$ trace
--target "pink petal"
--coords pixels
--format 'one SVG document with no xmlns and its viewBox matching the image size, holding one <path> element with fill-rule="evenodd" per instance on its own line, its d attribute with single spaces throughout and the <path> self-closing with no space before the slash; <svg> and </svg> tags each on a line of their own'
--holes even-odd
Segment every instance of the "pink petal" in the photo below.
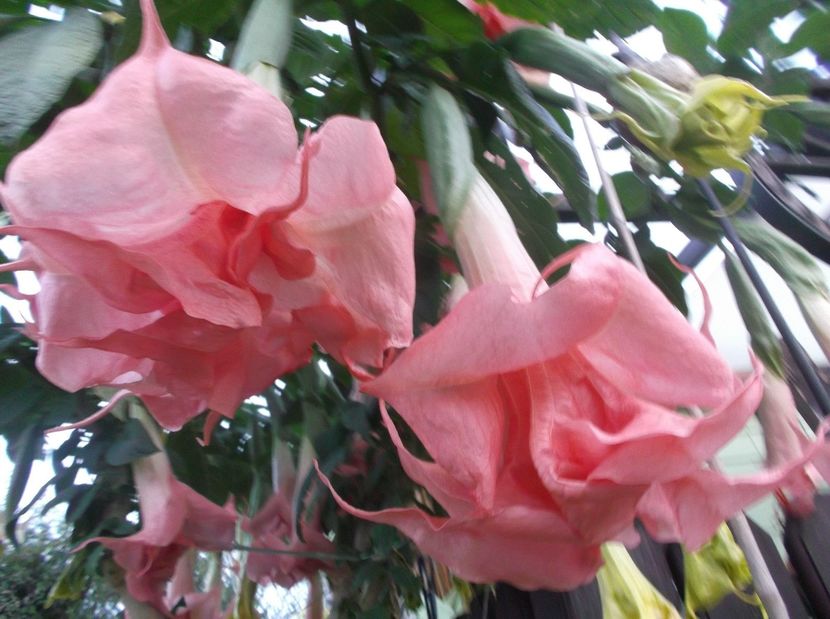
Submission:
<svg viewBox="0 0 830 619">
<path fill-rule="evenodd" d="M 310 139 L 311 160 L 309 168 L 309 188 L 307 202 L 300 210 L 294 212 L 290 219 L 305 227 L 320 230 L 346 227 L 370 215 L 386 202 L 395 189 L 395 172 L 379 130 L 374 123 L 344 116 L 335 116 L 326 121 Z"/>
<path fill-rule="evenodd" d="M 395 508 L 374 512 L 358 509 L 345 502 L 333 489 L 329 481 L 321 473 L 321 478 L 331 491 L 339 506 L 351 515 L 375 522 L 394 526 L 413 540 L 420 550 L 446 566 L 461 578 L 474 582 L 488 582 L 505 581 L 527 590 L 542 588 L 567 590 L 588 582 L 593 576 L 601 563 L 598 547 L 585 546 L 572 540 L 570 531 L 555 513 L 519 507 L 506 508 L 493 516 L 470 520 L 434 517 L 414 508 Z"/>
<path fill-rule="evenodd" d="M 504 456 L 503 451 L 505 424 L 504 408 L 497 382 L 485 380 L 446 389 L 396 394 L 389 400 L 418 437 L 438 465 L 430 471 L 435 483 L 429 486 L 438 490 L 437 500 L 450 500 L 446 507 L 460 507 L 459 501 L 463 496 L 474 498 L 475 504 L 489 508 L 493 506 L 497 481 Z M 450 477 L 455 482 L 450 485 Z M 415 464 L 409 459 L 408 464 Z"/>
<path fill-rule="evenodd" d="M 700 419 L 685 417 L 667 409 L 627 397 L 600 377 L 571 364 L 560 361 L 527 369 L 532 405 L 532 425 L 530 446 L 539 475 L 557 503 L 586 540 L 598 543 L 615 537 L 632 528 L 637 504 L 651 484 L 675 479 L 694 472 L 740 430 L 755 410 L 761 394 L 760 381 L 757 373 L 733 399 L 716 411 Z"/>
<path fill-rule="evenodd" d="M 682 405 L 717 406 L 731 394 L 734 376 L 725 361 L 705 338 L 691 327 L 683 316 L 669 303 L 656 286 L 630 264 L 597 245 L 589 251 L 585 251 L 575 260 L 568 278 L 577 277 L 573 272 L 577 267 L 587 283 L 599 273 L 609 273 L 618 283 L 621 293 L 614 312 L 604 329 L 579 347 L 580 351 L 599 373 L 615 384 L 623 391 L 644 399 L 672 406 Z M 590 290 L 584 290 L 583 304 L 591 303 Z"/>
<path fill-rule="evenodd" d="M 39 142 L 16 157 L 9 167 L 2 199 L 18 226 L 39 227 L 44 225 L 92 240 L 108 240 L 124 246 L 159 238 L 182 227 L 198 205 L 221 201 L 253 214 L 294 201 L 299 189 L 296 158 L 297 138 L 290 113 L 280 101 L 239 74 L 211 62 L 174 51 L 159 30 L 151 2 L 144 1 L 145 41 L 138 54 L 115 69 L 87 103 L 63 113 Z"/>
<path fill-rule="evenodd" d="M 401 191 L 396 188 L 394 170 L 375 124 L 339 116 L 327 122 L 313 138 L 312 148 L 319 148 L 311 160 L 308 202 L 289 217 L 286 223 L 292 230 L 291 236 L 314 253 L 317 263 L 316 278 L 352 316 L 357 327 L 357 339 L 363 330 L 377 330 L 386 336 L 380 343 L 367 347 L 347 341 L 337 349 L 322 343 L 334 356 L 380 367 L 384 348 L 408 345 L 412 337 L 412 307 L 414 300 L 414 264 L 411 251 L 414 235 L 414 217 L 411 205 Z"/>
<path fill-rule="evenodd" d="M 638 508 L 638 515 L 646 526 L 650 534 L 660 541 L 679 541 L 691 550 L 695 550 L 709 539 L 722 522 L 776 489 L 786 485 L 802 474 L 804 465 L 818 455 L 827 453 L 824 436 L 829 426 L 824 423 L 817 434 L 818 438 L 802 456 L 773 469 L 768 469 L 749 476 L 730 478 L 712 470 L 701 470 L 683 478 L 653 486 L 643 498 Z"/>
<path fill-rule="evenodd" d="M 381 400 L 380 407 L 382 417 L 391 439 L 397 450 L 401 464 L 408 477 L 418 484 L 424 486 L 430 493 L 447 511 L 450 515 L 455 517 L 466 516 L 474 506 L 474 494 L 471 489 L 461 484 L 438 464 L 421 460 L 416 457 L 407 450 L 402 441 L 393 422 L 389 416 L 385 405 Z"/>
</svg>

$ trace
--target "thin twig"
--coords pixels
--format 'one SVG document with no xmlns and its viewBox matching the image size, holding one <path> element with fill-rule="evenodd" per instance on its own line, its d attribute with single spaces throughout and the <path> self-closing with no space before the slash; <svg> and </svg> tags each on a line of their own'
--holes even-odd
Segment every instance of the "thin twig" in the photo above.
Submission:
<svg viewBox="0 0 830 619">
<path fill-rule="evenodd" d="M 571 83 L 575 108 L 582 121 L 597 169 L 599 173 L 608 204 L 611 221 L 621 240 L 627 257 L 642 273 L 646 274 L 645 266 L 638 251 L 631 231 L 628 227 L 620 200 L 612 179 L 601 162 L 600 154 L 593 133 L 593 129 L 590 124 L 590 116 L 584 100 L 581 96 L 576 85 Z"/>
</svg>

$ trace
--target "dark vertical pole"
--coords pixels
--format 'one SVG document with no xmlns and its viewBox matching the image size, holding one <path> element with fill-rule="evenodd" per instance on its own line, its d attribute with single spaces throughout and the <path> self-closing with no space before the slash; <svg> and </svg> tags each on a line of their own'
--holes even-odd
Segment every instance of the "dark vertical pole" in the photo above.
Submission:
<svg viewBox="0 0 830 619">
<path fill-rule="evenodd" d="M 827 417 L 830 413 L 830 397 L 807 354 L 796 339 L 751 260 L 750 256 L 731 221 L 724 211 L 722 205 L 708 182 L 704 180 L 697 180 L 698 186 L 713 212 L 717 215 L 726 237 L 732 245 L 742 265 L 776 326 L 796 365 L 803 376 L 823 416 Z"/>
</svg>

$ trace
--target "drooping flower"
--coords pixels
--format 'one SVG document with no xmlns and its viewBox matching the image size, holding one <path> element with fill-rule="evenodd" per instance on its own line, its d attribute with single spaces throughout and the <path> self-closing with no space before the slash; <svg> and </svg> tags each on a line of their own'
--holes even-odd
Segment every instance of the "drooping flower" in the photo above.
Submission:
<svg viewBox="0 0 830 619">
<path fill-rule="evenodd" d="M 214 63 L 180 53 L 169 45 L 150 0 L 143 0 L 144 32 L 139 52 L 113 72 L 88 102 L 61 115 L 42 139 L 11 162 L 0 197 L 16 223 L 5 231 L 25 238 L 45 283 L 38 321 L 62 328 L 36 327 L 42 349 L 39 365 L 47 377 L 70 389 L 122 381 L 147 398 L 150 407 L 169 428 L 176 428 L 205 407 L 231 416 L 240 402 L 281 375 L 307 362 L 314 340 L 350 367 L 380 366 L 386 348 L 407 345 L 411 338 L 411 310 L 414 296 L 413 219 L 410 204 L 395 185 L 395 174 L 379 132 L 372 123 L 344 117 L 331 118 L 299 148 L 292 118 L 284 104 L 248 79 Z M 93 294 L 99 328 L 90 333 L 81 308 L 69 305 L 70 298 Z M 58 279 L 60 292 L 47 290 Z"/>
<path fill-rule="evenodd" d="M 319 527 L 319 517 L 316 513 L 312 518 L 302 524 L 302 540 L 296 529 L 297 518 L 294 509 L 304 479 L 311 468 L 313 456 L 310 440 L 305 439 L 301 448 L 299 472 L 294 466 L 291 456 L 283 446 L 278 445 L 277 454 L 279 471 L 276 491 L 254 517 L 243 523 L 243 529 L 252 535 L 252 547 L 262 550 L 249 552 L 245 571 L 249 579 L 263 585 L 273 582 L 288 589 L 301 580 L 312 579 L 319 570 L 332 566 L 322 555 L 334 552 L 334 544 L 326 538 Z"/>
<path fill-rule="evenodd" d="M 435 517 L 408 506 L 367 513 L 335 498 L 350 514 L 398 527 L 424 551 L 469 581 L 503 580 L 524 587 L 570 588 L 590 578 L 599 565 L 598 546 L 609 540 L 636 542 L 635 518 L 643 519 L 649 530 L 694 548 L 707 540 L 724 519 L 777 486 L 798 464 L 790 462 L 764 477 L 733 483 L 740 490 L 732 497 L 722 485 L 700 485 L 694 503 L 674 490 L 707 475 L 725 484 L 734 482 L 704 467 L 706 461 L 741 429 L 761 400 L 760 375 L 741 384 L 708 340 L 695 330 L 644 275 L 600 245 L 583 245 L 560 257 L 547 272 L 569 266 L 568 273 L 548 289 L 534 294 L 540 275 L 523 248 L 504 207 L 480 176 L 476 178 L 467 204 L 447 225 L 471 289 L 440 323 L 407 348 L 379 377 L 364 384 L 363 390 L 392 404 L 423 444 L 433 461 L 421 461 L 405 449 L 389 419 L 385 420 L 407 474 L 431 493 L 449 517 Z M 699 419 L 675 411 L 678 406 L 699 406 L 709 411 Z"/>
<path fill-rule="evenodd" d="M 124 569 L 127 589 L 135 600 L 149 604 L 168 617 L 171 610 L 166 603 L 168 588 L 181 558 L 191 547 L 206 550 L 228 550 L 233 545 L 237 516 L 231 504 L 223 507 L 211 502 L 174 477 L 167 455 L 163 451 L 135 461 L 132 465 L 134 481 L 137 488 L 142 529 L 136 534 L 123 538 L 95 537 L 84 544 L 98 542 L 111 549 L 115 561 Z M 201 597 L 194 600 L 204 602 Z"/>
</svg>

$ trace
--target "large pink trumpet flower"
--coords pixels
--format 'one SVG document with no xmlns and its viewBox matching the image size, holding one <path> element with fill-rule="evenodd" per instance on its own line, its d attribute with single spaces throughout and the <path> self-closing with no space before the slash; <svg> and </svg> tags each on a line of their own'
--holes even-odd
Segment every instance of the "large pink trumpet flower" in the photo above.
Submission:
<svg viewBox="0 0 830 619">
<path fill-rule="evenodd" d="M 692 327 L 644 275 L 600 245 L 584 245 L 559 258 L 549 272 L 568 266 L 568 273 L 548 289 L 536 291 L 539 274 L 524 250 L 504 207 L 480 177 L 475 180 L 468 203 L 450 227 L 463 270 L 473 288 L 438 325 L 419 339 L 363 390 L 392 404 L 434 460 L 421 461 L 406 450 L 387 417 L 387 425 L 409 477 L 429 490 L 448 516 L 431 516 L 409 506 L 367 513 L 336 497 L 348 513 L 398 527 L 423 550 L 465 578 L 475 581 L 505 580 L 521 587 L 571 588 L 591 578 L 599 564 L 598 545 L 612 539 L 636 543 L 635 518 L 642 518 L 651 531 L 694 548 L 707 540 L 724 519 L 775 487 L 796 468 L 796 461 L 750 480 L 730 480 L 706 468 L 705 462 L 743 427 L 763 395 L 758 373 L 741 385 L 709 341 Z M 674 410 L 678 407 L 703 407 L 708 413 L 698 419 Z M 682 489 L 702 478 L 714 483 L 697 485 L 693 501 Z"/>
<path fill-rule="evenodd" d="M 170 610 L 165 602 L 169 584 L 173 579 L 177 565 L 185 552 L 192 548 L 207 550 L 229 550 L 233 545 L 237 515 L 231 504 L 221 508 L 174 478 L 167 455 L 162 452 L 133 462 L 133 475 L 138 494 L 142 528 L 137 534 L 123 538 L 95 538 L 85 543 L 99 542 L 112 550 L 114 560 L 124 569 L 127 589 L 134 599 L 151 605 L 168 617 Z M 201 605 L 204 600 L 193 598 Z"/>
<path fill-rule="evenodd" d="M 331 118 L 299 148 L 292 117 L 284 104 L 245 77 L 209 61 L 178 52 L 170 46 L 150 0 L 143 0 L 144 30 L 139 53 L 116 69 L 88 102 L 61 115 L 41 140 L 12 161 L 0 197 L 16 224 L 5 229 L 35 247 L 40 271 L 74 278 L 97 293 L 98 317 L 106 327 L 88 338 L 81 310 L 62 303 L 41 303 L 39 320 L 62 320 L 64 329 L 60 340 L 40 329 L 56 363 L 39 362 L 47 377 L 78 386 L 109 384 L 113 355 L 119 355 L 119 369 L 128 369 L 149 385 L 135 391 L 158 392 L 154 413 L 162 402 L 189 411 L 167 426 L 176 428 L 203 404 L 229 416 L 243 399 L 262 388 L 263 377 L 248 381 L 243 360 L 250 351 L 258 355 L 265 384 L 307 361 L 313 340 L 353 369 L 381 365 L 385 349 L 409 344 L 414 286 L 412 246 L 414 219 L 409 203 L 395 184 L 395 173 L 377 128 L 372 123 L 345 117 Z M 181 360 L 192 352 L 214 374 L 207 379 L 227 394 L 220 403 L 216 393 L 197 394 Z"/>
</svg>

